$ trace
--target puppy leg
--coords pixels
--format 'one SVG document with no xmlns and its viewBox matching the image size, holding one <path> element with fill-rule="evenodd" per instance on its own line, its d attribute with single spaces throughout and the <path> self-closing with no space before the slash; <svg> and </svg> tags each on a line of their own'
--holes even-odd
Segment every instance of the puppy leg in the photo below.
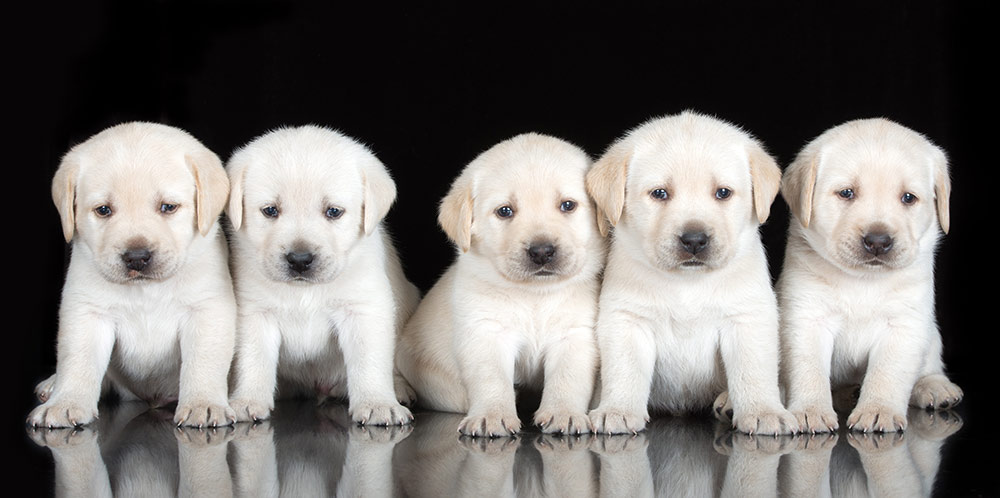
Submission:
<svg viewBox="0 0 1000 498">
<path fill-rule="evenodd" d="M 600 354 L 601 400 L 597 408 L 591 411 L 589 415 L 594 432 L 609 434 L 634 434 L 644 429 L 649 419 L 647 408 L 656 358 L 655 343 L 651 329 L 631 312 L 612 310 L 600 316 L 597 328 L 597 337 Z"/>
<path fill-rule="evenodd" d="M 458 431 L 465 435 L 477 437 L 492 437 L 514 435 L 520 431 L 521 424 L 516 411 L 516 395 L 514 389 L 514 370 L 518 347 L 511 339 L 510 334 L 499 323 L 482 324 L 475 330 L 459 331 L 455 346 L 463 383 L 468 393 L 469 409 L 468 414 L 461 422 Z"/>
<path fill-rule="evenodd" d="M 395 329 L 392 316 L 386 317 L 374 310 L 370 313 L 357 312 L 347 315 L 335 326 L 339 332 L 339 343 L 343 353 L 346 372 L 350 415 L 355 422 L 364 425 L 403 425 L 411 423 L 413 418 L 409 410 L 401 405 L 396 398 L 393 375 L 394 371 Z"/>
<path fill-rule="evenodd" d="M 30 413 L 26 422 L 33 427 L 73 427 L 90 423 L 98 416 L 98 406 L 103 381 L 110 359 L 115 340 L 113 323 L 97 316 L 80 306 L 69 304 L 70 310 L 60 315 L 61 328 L 58 335 L 57 348 L 57 368 L 51 392 L 46 402 L 36 408 Z"/>
<path fill-rule="evenodd" d="M 236 420 L 235 412 L 231 409 L 227 398 L 228 388 L 227 379 L 233 356 L 235 336 L 236 310 L 231 301 L 209 300 L 199 309 L 193 312 L 191 320 L 183 326 L 180 332 L 181 366 L 178 403 L 173 420 L 178 426 L 213 427 L 233 424 Z"/>
<path fill-rule="evenodd" d="M 763 434 L 770 435 L 797 433 L 799 423 L 794 416 L 782 406 L 778 385 L 778 357 L 777 315 L 769 320 L 759 320 L 754 317 L 746 316 L 733 318 L 733 328 L 722 332 L 720 342 L 721 355 L 725 366 L 728 386 L 728 397 L 733 409 L 732 424 L 738 431 L 748 434 Z"/>
<path fill-rule="evenodd" d="M 892 323 L 893 327 L 881 334 L 884 339 L 870 350 L 868 366 L 856 406 L 847 419 L 847 424 L 850 429 L 863 432 L 888 432 L 905 430 L 907 425 L 906 412 L 912 388 L 917 381 L 918 367 L 922 359 L 920 348 L 914 346 L 920 344 L 922 337 L 913 331 L 919 330 L 920 324 L 901 319 Z"/>
<path fill-rule="evenodd" d="M 835 335 L 832 327 L 816 327 L 812 324 L 830 323 L 829 318 L 819 317 L 788 316 L 784 318 L 782 334 L 784 353 L 782 360 L 787 377 L 788 409 L 796 418 L 801 432 L 808 433 L 836 432 L 839 426 L 837 415 L 833 408 L 830 376 Z M 806 326 L 801 326 L 797 324 L 811 324 Z"/>
<path fill-rule="evenodd" d="M 277 325 L 271 316 L 263 313 L 241 313 L 238 320 L 238 332 L 239 338 L 233 367 L 234 387 L 230 399 L 230 405 L 235 414 L 237 421 L 256 421 L 269 418 L 274 406 L 275 389 L 277 382 L 277 366 L 280 352 L 281 336 Z"/>
<path fill-rule="evenodd" d="M 534 415 L 534 422 L 545 433 L 579 434 L 592 432 L 593 428 L 587 415 L 587 408 L 594 389 L 594 383 L 597 366 L 597 355 L 593 329 L 589 327 L 582 327 L 570 331 L 557 342 L 550 345 L 544 352 L 545 383 L 539 408 Z"/>
</svg>

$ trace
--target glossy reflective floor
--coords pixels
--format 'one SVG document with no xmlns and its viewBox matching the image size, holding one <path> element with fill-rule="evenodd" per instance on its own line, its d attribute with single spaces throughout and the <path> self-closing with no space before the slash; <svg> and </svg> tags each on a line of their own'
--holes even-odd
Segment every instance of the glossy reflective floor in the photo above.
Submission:
<svg viewBox="0 0 1000 498">
<path fill-rule="evenodd" d="M 280 402 L 271 421 L 212 430 L 178 429 L 172 425 L 170 411 L 150 410 L 141 402 L 102 407 L 100 422 L 78 430 L 27 430 L 30 439 L 50 451 L 54 493 L 82 496 L 330 496 L 402 496 L 425 497 L 475 496 L 742 496 L 954 496 L 935 482 L 950 440 L 964 425 L 956 413 L 911 410 L 906 433 L 873 435 L 844 432 L 831 435 L 784 437 L 752 437 L 731 432 L 711 418 L 656 418 L 646 431 L 634 436 L 557 437 L 528 431 L 515 438 L 479 439 L 460 437 L 456 431 L 461 415 L 418 411 L 413 426 L 398 428 L 360 427 L 352 424 L 342 403 Z"/>
</svg>

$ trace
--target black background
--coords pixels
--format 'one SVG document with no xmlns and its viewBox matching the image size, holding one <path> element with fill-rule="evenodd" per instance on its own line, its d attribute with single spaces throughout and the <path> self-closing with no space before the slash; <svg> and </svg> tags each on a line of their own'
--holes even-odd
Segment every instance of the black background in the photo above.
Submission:
<svg viewBox="0 0 1000 498">
<path fill-rule="evenodd" d="M 949 446 L 938 479 L 940 488 L 977 493 L 994 486 L 986 461 L 973 455 L 992 444 L 993 323 L 992 249 L 986 239 L 993 180 L 986 106 L 993 103 L 983 68 L 997 65 L 987 13 L 952 2 L 901 2 L 764 5 L 710 3 L 588 9 L 568 3 L 556 8 L 468 2 L 465 7 L 277 2 L 140 2 L 125 0 L 22 7 L 7 12 L 5 41 L 6 123 L 4 139 L 6 190 L 16 193 L 6 212 L 14 227 L 4 246 L 15 272 L 8 277 L 6 352 L 15 366 L 6 389 L 11 417 L 4 432 L 19 462 L 37 470 L 20 476 L 49 478 L 50 456 L 25 438 L 20 424 L 35 403 L 30 390 L 53 370 L 57 311 L 66 251 L 48 185 L 64 151 L 106 127 L 127 120 L 154 120 L 186 129 L 226 160 L 233 149 L 276 126 L 312 123 L 334 127 L 370 145 L 395 176 L 400 194 L 388 220 L 411 280 L 426 291 L 452 258 L 452 248 L 436 225 L 436 205 L 459 170 L 479 152 L 517 133 L 535 131 L 566 138 L 596 157 L 622 132 L 652 117 L 694 108 L 741 125 L 761 139 L 783 167 L 803 144 L 829 127 L 854 118 L 885 116 L 921 132 L 949 152 L 953 181 L 951 233 L 944 237 L 937 260 L 937 309 L 951 378 L 967 391 L 960 413 L 967 423 Z M 779 197 L 763 233 L 775 276 L 779 272 L 788 211 Z"/>
</svg>

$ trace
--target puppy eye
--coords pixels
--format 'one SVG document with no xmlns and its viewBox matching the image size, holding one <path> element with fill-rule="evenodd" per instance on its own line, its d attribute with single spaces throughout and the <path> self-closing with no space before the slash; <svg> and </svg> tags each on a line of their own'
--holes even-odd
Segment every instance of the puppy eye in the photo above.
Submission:
<svg viewBox="0 0 1000 498">
<path fill-rule="evenodd" d="M 278 217 L 279 213 L 279 209 L 275 206 L 266 206 L 261 209 L 262 214 L 269 218 L 274 218 Z"/>
<path fill-rule="evenodd" d="M 732 190 L 723 187 L 718 189 L 715 193 L 715 197 L 720 200 L 724 200 L 728 198 L 732 195 Z"/>
<path fill-rule="evenodd" d="M 330 207 L 326 210 L 325 214 L 328 218 L 332 219 L 336 219 L 342 216 L 344 212 L 344 210 L 338 207 Z"/>
<path fill-rule="evenodd" d="M 566 200 L 561 203 L 560 208 L 561 212 L 569 212 L 574 211 L 577 206 L 577 202 L 570 200 Z"/>
<path fill-rule="evenodd" d="M 659 188 L 651 191 L 649 195 L 655 199 L 662 200 L 668 199 L 669 195 L 665 189 Z"/>
<path fill-rule="evenodd" d="M 105 218 L 110 216 L 113 212 L 112 208 L 106 205 L 102 205 L 95 208 L 94 211 L 99 217 Z"/>
<path fill-rule="evenodd" d="M 849 189 L 844 189 L 840 191 L 837 193 L 839 197 L 849 200 L 854 198 L 855 194 L 853 190 L 848 188 Z"/>
<path fill-rule="evenodd" d="M 914 203 L 918 200 L 917 196 L 909 192 L 907 192 L 902 195 L 901 200 L 904 204 L 909 205 L 913 204 Z"/>
<path fill-rule="evenodd" d="M 495 210 L 496 215 L 501 218 L 509 218 L 513 216 L 514 212 L 513 208 L 507 205 L 505 205 L 500 207 Z"/>
<path fill-rule="evenodd" d="M 178 206 L 177 204 L 162 203 L 159 209 L 161 213 L 168 214 L 172 214 L 177 210 Z"/>
</svg>

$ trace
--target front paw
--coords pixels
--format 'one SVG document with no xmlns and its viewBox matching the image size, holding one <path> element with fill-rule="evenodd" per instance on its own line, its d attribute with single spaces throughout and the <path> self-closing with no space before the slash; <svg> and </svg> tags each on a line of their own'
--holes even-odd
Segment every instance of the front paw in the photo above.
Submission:
<svg viewBox="0 0 1000 498">
<path fill-rule="evenodd" d="M 605 408 L 600 407 L 590 412 L 589 416 L 594 432 L 604 434 L 636 434 L 644 429 L 649 420 L 648 414 L 643 410 L 632 410 L 613 408 Z"/>
<path fill-rule="evenodd" d="M 462 435 L 476 437 L 496 437 L 513 436 L 520 432 L 521 423 L 515 410 L 511 409 L 496 409 L 484 411 L 472 412 L 461 421 L 458 430 Z"/>
<path fill-rule="evenodd" d="M 796 419 L 798 426 L 798 432 L 810 434 L 825 433 L 825 432 L 834 433 L 838 430 L 839 426 L 838 417 L 832 406 L 814 405 L 797 408 L 793 407 L 790 410 Z"/>
<path fill-rule="evenodd" d="M 885 452 L 903 444 L 904 440 L 904 436 L 902 432 L 876 433 L 864 433 L 850 432 L 846 436 L 849 444 L 860 453 L 865 454 L 869 454 Z"/>
<path fill-rule="evenodd" d="M 390 402 L 362 402 L 350 404 L 349 413 L 354 422 L 361 425 L 389 426 L 410 424 L 413 420 L 411 411 L 394 400 Z"/>
<path fill-rule="evenodd" d="M 593 428 L 590 420 L 585 412 L 575 412 L 571 410 L 562 409 L 540 408 L 534 415 L 534 424 L 540 428 L 543 433 L 548 434 L 554 434 L 579 435 L 593 432 Z"/>
<path fill-rule="evenodd" d="M 962 389 L 942 375 L 929 375 L 920 379 L 913 388 L 909 404 L 914 407 L 938 410 L 948 409 L 960 403 L 964 396 Z"/>
<path fill-rule="evenodd" d="M 29 415 L 25 423 L 32 427 L 57 428 L 69 428 L 82 426 L 92 422 L 98 417 L 98 411 L 96 405 L 86 408 L 83 403 L 65 399 L 50 399 L 49 401 L 35 408 Z"/>
<path fill-rule="evenodd" d="M 183 401 L 178 404 L 174 416 L 174 423 L 178 426 L 184 426 L 201 428 L 206 427 L 216 427 L 232 425 L 236 422 L 236 412 L 226 403 L 216 403 L 205 401 Z"/>
<path fill-rule="evenodd" d="M 902 431 L 906 429 L 907 423 L 905 412 L 885 406 L 869 403 L 857 406 L 847 419 L 847 427 L 853 431 L 868 432 L 887 432 Z"/>
<path fill-rule="evenodd" d="M 742 413 L 737 412 L 733 419 L 733 426 L 739 432 L 750 435 L 774 435 L 793 434 L 799 431 L 799 424 L 797 419 L 791 412 L 779 407 L 773 408 L 762 408 L 752 409 Z"/>
<path fill-rule="evenodd" d="M 236 421 L 241 422 L 256 422 L 268 419 L 274 407 L 273 400 L 261 401 L 263 400 L 255 400 L 241 397 L 230 400 L 229 404 L 235 415 Z"/>
</svg>

